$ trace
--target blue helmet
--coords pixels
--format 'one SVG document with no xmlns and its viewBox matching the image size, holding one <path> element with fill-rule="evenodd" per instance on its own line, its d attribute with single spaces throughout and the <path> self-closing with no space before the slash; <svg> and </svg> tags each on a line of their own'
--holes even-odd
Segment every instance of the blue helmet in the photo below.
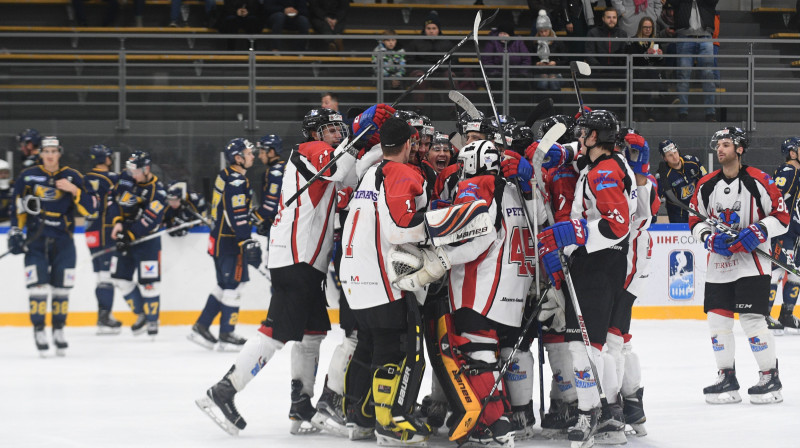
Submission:
<svg viewBox="0 0 800 448">
<path fill-rule="evenodd" d="M 93 163 L 97 164 L 105 162 L 106 158 L 112 157 L 112 153 L 111 149 L 104 145 L 98 144 L 90 147 L 89 152 L 89 156 Z"/>
<path fill-rule="evenodd" d="M 256 146 L 259 150 L 269 151 L 269 148 L 273 148 L 277 154 L 281 154 L 283 149 L 282 146 L 282 141 L 280 137 L 274 134 L 269 134 L 262 137 L 258 142 Z"/>
<path fill-rule="evenodd" d="M 34 147 L 38 148 L 41 146 L 42 136 L 36 129 L 30 128 L 22 131 L 17 137 L 18 143 L 32 143 Z"/>
<path fill-rule="evenodd" d="M 151 157 L 149 153 L 145 151 L 135 150 L 130 156 L 126 162 L 126 168 L 131 169 L 140 169 L 151 166 Z"/>
<path fill-rule="evenodd" d="M 253 148 L 253 144 L 248 140 L 244 138 L 235 138 L 230 140 L 225 147 L 224 152 L 226 160 L 229 164 L 236 164 L 235 157 L 238 155 L 243 156 L 244 151 L 248 148 Z"/>
<path fill-rule="evenodd" d="M 188 191 L 187 183 L 184 181 L 180 181 L 176 180 L 169 183 L 166 188 L 167 192 L 167 199 L 175 199 L 186 200 Z"/>
<path fill-rule="evenodd" d="M 671 140 L 668 139 L 663 141 L 659 144 L 659 152 L 661 153 L 662 157 L 664 156 L 669 152 L 674 151 L 672 150 L 677 151 L 678 149 L 677 145 Z"/>
<path fill-rule="evenodd" d="M 799 146 L 800 148 L 800 137 L 790 137 L 783 142 L 781 146 L 781 151 L 785 157 L 789 157 L 791 150 L 796 152 L 800 151 Z"/>
</svg>

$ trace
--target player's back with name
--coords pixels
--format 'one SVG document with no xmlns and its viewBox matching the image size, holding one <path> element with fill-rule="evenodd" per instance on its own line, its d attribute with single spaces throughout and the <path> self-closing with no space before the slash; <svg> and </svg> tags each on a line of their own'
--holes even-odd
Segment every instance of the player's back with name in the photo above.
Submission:
<svg viewBox="0 0 800 448">
<path fill-rule="evenodd" d="M 14 186 L 14 193 L 15 199 L 21 199 L 28 195 L 32 195 L 40 199 L 41 210 L 40 217 L 43 221 L 44 229 L 42 235 L 46 237 L 56 237 L 74 233 L 76 211 L 85 216 L 95 210 L 96 204 L 91 194 L 86 194 L 83 183 L 83 176 L 77 171 L 66 166 L 55 172 L 49 172 L 40 165 L 35 165 L 22 171 Z M 55 186 L 58 179 L 66 179 L 78 187 L 80 196 L 77 205 L 73 195 L 59 189 Z M 16 217 L 12 215 L 12 226 L 17 226 Z M 15 209 L 15 213 L 22 212 Z"/>
<path fill-rule="evenodd" d="M 214 227 L 209 236 L 209 254 L 214 256 L 239 254 L 241 251 L 239 243 L 250 238 L 251 232 L 251 226 L 248 216 L 252 194 L 249 180 L 242 174 L 228 167 L 219 172 L 215 180 L 210 209 L 211 217 L 214 222 Z"/>
<path fill-rule="evenodd" d="M 85 174 L 84 179 L 87 192 L 95 195 L 98 200 L 97 210 L 86 218 L 86 223 L 85 232 L 88 238 L 90 234 L 95 235 L 100 248 L 106 246 L 110 241 L 110 233 L 113 226 L 113 217 L 110 212 L 113 207 L 116 195 L 116 187 L 119 180 L 119 174 L 109 171 L 104 171 L 93 169 Z"/>
<path fill-rule="evenodd" d="M 129 174 L 123 172 L 120 176 L 117 191 L 118 217 L 128 225 L 124 226 L 131 231 L 136 238 L 158 231 L 162 223 L 166 205 L 166 191 L 164 186 L 155 174 L 149 181 L 141 183 L 136 182 Z"/>
</svg>

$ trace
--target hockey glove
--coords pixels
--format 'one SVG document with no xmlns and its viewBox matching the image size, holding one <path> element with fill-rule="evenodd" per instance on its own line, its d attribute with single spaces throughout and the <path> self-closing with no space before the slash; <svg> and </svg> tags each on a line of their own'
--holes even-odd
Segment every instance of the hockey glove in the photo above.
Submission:
<svg viewBox="0 0 800 448">
<path fill-rule="evenodd" d="M 350 187 L 345 187 L 337 191 L 337 207 L 336 205 L 338 211 L 342 211 L 346 209 L 348 205 L 353 193 L 353 189 Z"/>
<path fill-rule="evenodd" d="M 133 239 L 128 231 L 124 230 L 116 234 L 116 249 L 118 253 L 122 256 L 127 256 Z"/>
<path fill-rule="evenodd" d="M 273 222 L 273 221 L 269 219 L 265 219 L 256 227 L 256 231 L 258 235 L 269 237 L 270 236 L 270 232 Z"/>
<path fill-rule="evenodd" d="M 566 163 L 568 155 L 567 149 L 555 142 L 547 152 L 543 160 L 542 167 L 546 169 L 550 169 L 562 166 Z M 535 141 L 525 151 L 526 158 L 532 161 L 534 155 L 538 149 L 539 141 Z"/>
<path fill-rule="evenodd" d="M 367 138 L 367 147 L 371 147 L 380 142 L 379 129 L 385 121 L 395 113 L 395 109 L 389 105 L 383 104 L 377 104 L 369 108 L 355 118 L 353 124 L 353 135 L 358 135 L 363 129 L 371 124 L 373 128 L 366 132 L 367 133 L 363 136 Z"/>
<path fill-rule="evenodd" d="M 258 269 L 262 261 L 262 252 L 260 244 L 257 240 L 249 239 L 240 243 L 241 248 L 243 257 L 246 263 Z"/>
<path fill-rule="evenodd" d="M 705 247 L 709 252 L 716 253 L 723 256 L 728 257 L 732 256 L 732 252 L 729 249 L 729 245 L 727 241 L 730 237 L 726 235 L 718 233 L 715 233 L 708 236 L 705 241 Z"/>
<path fill-rule="evenodd" d="M 560 259 L 559 253 L 556 251 L 542 255 L 542 264 L 551 281 L 552 285 L 557 289 L 561 289 L 561 283 L 565 279 Z"/>
<path fill-rule="evenodd" d="M 420 249 L 410 245 L 404 245 L 390 251 L 387 258 L 389 264 L 390 280 L 394 286 L 401 290 L 416 291 L 444 276 L 446 271 L 450 269 L 450 261 L 440 247 L 434 251 L 429 249 Z M 412 272 L 404 273 L 404 269 L 410 269 Z"/>
<path fill-rule="evenodd" d="M 625 155 L 633 172 L 636 174 L 645 175 L 645 176 L 649 174 L 649 146 L 643 136 L 635 133 L 629 132 L 624 138 L 626 144 L 625 147 Z"/>
<path fill-rule="evenodd" d="M 505 154 L 507 156 L 501 163 L 504 176 L 508 179 L 519 179 L 519 184 L 523 192 L 530 193 L 532 189 L 530 181 L 533 174 L 533 167 L 527 160 L 517 153 L 513 151 L 506 151 Z"/>
<path fill-rule="evenodd" d="M 175 237 L 179 237 L 184 236 L 188 233 L 188 228 L 183 228 L 177 230 L 169 231 L 167 232 L 169 236 Z M 168 225 L 167 227 L 176 227 L 187 222 L 182 219 L 176 216 Z"/>
<path fill-rule="evenodd" d="M 537 320 L 542 323 L 542 330 L 552 330 L 560 333 L 565 331 L 565 307 L 563 294 L 557 294 L 554 289 L 549 289 L 546 294 L 545 298 L 538 316 Z M 558 254 L 549 254 L 545 257 L 550 257 Z"/>
<path fill-rule="evenodd" d="M 537 235 L 540 257 L 573 244 L 581 246 L 585 245 L 588 234 L 587 224 L 585 219 L 573 219 L 568 221 L 560 222 L 548 227 L 543 231 Z"/>
<path fill-rule="evenodd" d="M 11 227 L 8 232 L 8 247 L 11 254 L 21 254 L 27 251 L 27 249 L 24 244 L 25 242 L 25 238 L 22 229 L 15 227 Z"/>
<path fill-rule="evenodd" d="M 444 208 L 451 207 L 452 203 L 448 201 L 440 199 L 435 199 L 431 201 L 429 208 L 431 211 Z"/>
<path fill-rule="evenodd" d="M 756 249 L 760 244 L 766 242 L 768 238 L 767 232 L 761 224 L 754 223 L 740 231 L 740 232 L 734 241 L 730 243 L 729 250 L 733 253 L 749 253 Z"/>
</svg>

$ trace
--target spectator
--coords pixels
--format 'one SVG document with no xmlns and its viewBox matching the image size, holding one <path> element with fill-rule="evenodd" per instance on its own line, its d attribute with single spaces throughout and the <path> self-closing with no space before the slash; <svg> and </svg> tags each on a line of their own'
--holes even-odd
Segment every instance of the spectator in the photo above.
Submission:
<svg viewBox="0 0 800 448">
<path fill-rule="evenodd" d="M 520 40 L 512 40 L 510 43 L 508 38 L 515 36 L 514 26 L 510 23 L 503 23 L 490 31 L 489 35 L 504 38 L 501 40 L 490 40 L 485 43 L 481 52 L 481 59 L 487 71 L 487 76 L 491 78 L 503 78 L 503 56 L 507 51 L 509 58 L 510 76 L 516 78 L 529 78 L 531 74 L 531 55 L 526 45 Z"/>
<path fill-rule="evenodd" d="M 345 28 L 346 17 L 349 6 L 349 0 L 309 0 L 308 7 L 310 14 L 310 22 L 317 34 L 322 35 L 341 35 Z M 338 38 L 325 41 L 328 51 L 343 51 L 343 40 Z"/>
<path fill-rule="evenodd" d="M 183 4 L 181 0 L 171 0 L 171 7 L 169 27 L 178 27 L 180 22 L 183 26 L 188 26 L 190 8 L 188 4 Z M 213 18 L 216 7 L 216 0 L 205 0 L 205 18 L 204 23 L 207 28 L 212 28 L 214 24 Z"/>
<path fill-rule="evenodd" d="M 308 4 L 307 0 L 264 0 L 264 7 L 267 18 L 267 22 L 271 29 L 271 33 L 276 35 L 283 34 L 285 29 L 295 30 L 299 35 L 308 36 L 310 27 L 308 16 Z M 302 51 L 307 48 L 308 43 L 306 39 L 291 39 L 292 45 L 295 51 Z M 286 48 L 282 39 L 273 39 L 272 43 L 273 51 L 282 51 Z"/>
<path fill-rule="evenodd" d="M 640 21 L 635 37 L 641 39 L 630 44 L 630 53 L 634 55 L 646 55 L 642 57 L 633 57 L 633 67 L 642 67 L 642 69 L 634 69 L 634 86 L 635 90 L 650 92 L 648 96 L 644 101 L 638 100 L 648 105 L 644 108 L 646 121 L 654 121 L 652 105 L 659 100 L 663 85 L 661 81 L 661 71 L 656 69 L 663 65 L 663 52 L 653 40 L 655 25 L 654 20 L 649 17 L 643 17 Z"/>
<path fill-rule="evenodd" d="M 680 201 L 689 207 L 691 199 L 695 192 L 696 185 L 701 178 L 707 174 L 699 159 L 691 155 L 680 155 L 677 145 L 672 140 L 665 140 L 659 144 L 659 150 L 664 160 L 659 164 L 656 176 L 659 196 L 664 200 L 666 191 L 671 190 Z M 669 201 L 665 201 L 669 220 L 670 223 L 688 223 L 689 214 L 687 211 Z"/>
<path fill-rule="evenodd" d="M 566 21 L 565 28 L 567 33 L 567 37 L 584 37 L 587 35 L 589 28 L 594 26 L 595 21 L 594 12 L 590 0 L 565 0 Z M 579 54 L 585 51 L 585 44 L 579 40 L 569 41 L 569 48 L 571 53 Z"/>
<path fill-rule="evenodd" d="M 609 40 L 595 41 L 587 41 L 585 52 L 589 54 L 585 60 L 592 66 L 593 76 L 597 73 L 597 78 L 622 78 L 626 75 L 624 70 L 605 69 L 601 67 L 625 67 L 626 57 L 620 57 L 628 52 L 627 43 L 619 39 L 629 37 L 625 31 L 617 27 L 618 13 L 613 7 L 607 7 L 604 11 L 602 18 L 602 24 L 588 31 L 587 38 L 604 38 Z M 602 83 L 596 86 L 600 89 L 607 90 L 624 88 L 622 83 Z"/>
<path fill-rule="evenodd" d="M 566 9 L 563 4 L 563 0 L 527 0 L 528 5 L 532 16 L 536 17 L 543 9 L 547 16 L 551 18 L 553 28 L 559 30 L 564 30 L 567 22 Z M 531 31 L 531 35 L 535 35 L 538 30 L 535 19 Z"/>
<path fill-rule="evenodd" d="M 217 28 L 221 34 L 237 34 L 241 29 L 247 34 L 256 34 L 261 33 L 263 26 L 263 19 L 261 5 L 259 0 L 225 0 L 222 13 Z M 232 51 L 236 49 L 236 39 L 228 39 L 227 44 L 228 51 Z"/>
<path fill-rule="evenodd" d="M 391 88 L 396 89 L 402 87 L 401 78 L 405 76 L 405 53 L 403 49 L 396 49 L 397 41 L 395 29 L 388 29 L 381 34 L 386 37 L 381 40 L 373 51 L 372 62 L 375 66 L 376 76 L 378 73 L 378 63 L 379 57 L 382 61 L 382 73 L 385 80 L 390 80 Z"/>
<path fill-rule="evenodd" d="M 675 9 L 672 0 L 664 0 L 661 14 L 657 19 L 657 37 L 664 39 L 676 38 L 675 19 L 674 15 Z M 667 55 L 676 55 L 676 44 L 672 41 L 662 48 Z M 670 57 L 665 59 L 665 66 L 675 67 L 676 63 L 676 59 Z"/>
<path fill-rule="evenodd" d="M 427 69 L 438 61 L 452 47 L 451 42 L 435 38 L 442 35 L 439 16 L 435 11 L 431 11 L 424 22 L 421 33 L 426 39 L 416 39 L 411 41 L 405 46 L 407 62 L 412 69 L 411 77 L 417 78 L 423 75 Z M 433 98 L 423 91 L 431 89 L 445 89 L 449 86 L 442 82 L 427 80 L 417 87 L 412 95 L 412 103 L 425 103 L 446 101 L 442 98 Z M 437 76 L 447 77 L 447 72 L 440 70 Z M 432 111 L 423 111 L 430 116 Z"/>
<path fill-rule="evenodd" d="M 612 4 L 619 14 L 619 20 L 618 27 L 624 30 L 628 36 L 633 36 L 638 32 L 638 28 L 642 19 L 648 17 L 654 20 L 661 15 L 662 7 L 661 0 L 612 0 Z M 654 36 L 656 31 L 654 29 Z"/>
<path fill-rule="evenodd" d="M 714 65 L 714 56 L 713 43 L 709 40 L 700 42 L 700 39 L 710 39 L 714 30 L 714 24 L 715 8 L 718 0 L 671 0 L 676 4 L 675 19 L 676 37 L 683 39 L 694 39 L 693 41 L 681 42 L 676 42 L 676 52 L 679 56 L 677 60 L 678 69 L 676 74 L 679 81 L 677 85 L 679 103 L 678 114 L 678 121 L 688 121 L 688 101 L 689 81 L 692 76 L 692 68 L 696 63 L 703 81 L 702 85 L 704 93 L 705 117 L 706 121 L 711 122 L 716 121 L 715 95 L 716 91 L 713 69 Z"/>
<path fill-rule="evenodd" d="M 552 27 L 551 22 L 547 15 L 541 10 L 536 21 L 537 37 L 543 37 L 548 39 L 537 40 L 537 50 L 534 60 L 536 67 L 542 67 L 555 66 L 563 63 L 565 56 L 559 55 L 567 52 L 564 44 L 556 39 L 556 35 Z M 537 90 L 559 91 L 561 87 L 561 74 L 550 70 L 537 70 L 534 74 L 537 79 L 536 84 Z"/>
<path fill-rule="evenodd" d="M 329 92 L 324 92 L 321 96 L 321 108 L 331 109 L 339 113 L 339 102 L 338 97 L 335 93 Z"/>
</svg>

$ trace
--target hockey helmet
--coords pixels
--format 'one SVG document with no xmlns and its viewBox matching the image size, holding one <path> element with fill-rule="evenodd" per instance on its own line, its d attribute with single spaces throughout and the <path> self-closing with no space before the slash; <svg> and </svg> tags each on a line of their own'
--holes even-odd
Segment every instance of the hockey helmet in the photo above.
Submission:
<svg viewBox="0 0 800 448">
<path fill-rule="evenodd" d="M 256 148 L 263 151 L 268 152 L 270 148 L 275 150 L 276 154 L 281 155 L 283 149 L 282 145 L 282 141 L 280 137 L 274 134 L 269 134 L 260 138 L 260 139 L 256 144 Z"/>
<path fill-rule="evenodd" d="M 424 115 L 419 115 L 423 122 L 422 128 L 420 131 L 421 135 L 426 135 L 433 136 L 435 133 L 435 129 L 432 120 L 428 116 Z"/>
<path fill-rule="evenodd" d="M 95 164 L 105 163 L 106 159 L 112 157 L 113 153 L 110 148 L 101 144 L 90 146 L 89 153 L 89 157 L 91 161 Z"/>
<path fill-rule="evenodd" d="M 672 151 L 678 151 L 678 147 L 672 140 L 666 139 L 659 144 L 659 152 L 661 153 L 662 157 L 666 155 L 668 153 Z"/>
<path fill-rule="evenodd" d="M 407 122 L 411 126 L 415 127 L 421 134 L 421 130 L 424 124 L 423 118 L 417 113 L 413 111 L 403 110 L 397 110 L 394 115 L 394 116 L 403 120 Z"/>
<path fill-rule="evenodd" d="M 451 157 L 454 152 L 449 136 L 440 132 L 436 132 L 432 138 L 431 147 L 433 149 L 438 149 L 443 148 L 449 150 Z"/>
<path fill-rule="evenodd" d="M 745 131 L 738 127 L 730 126 L 722 129 L 714 133 L 709 144 L 711 150 L 716 151 L 718 140 L 730 139 L 733 142 L 734 146 L 743 148 L 742 155 L 746 151 L 749 145 L 749 140 Z"/>
<path fill-rule="evenodd" d="M 323 108 L 312 109 L 304 116 L 302 132 L 306 141 L 310 141 L 312 138 L 311 132 L 316 132 L 319 139 L 321 139 L 324 128 L 330 125 L 334 126 L 340 133 L 343 139 L 347 138 L 349 134 L 348 127 L 344 123 L 342 115 L 338 112 L 331 109 Z"/>
<path fill-rule="evenodd" d="M 234 138 L 228 142 L 224 150 L 225 157 L 227 162 L 232 165 L 236 163 L 235 157 L 238 155 L 244 157 L 244 151 L 248 148 L 253 149 L 254 147 L 252 143 L 248 140 L 244 138 Z"/>
<path fill-rule="evenodd" d="M 800 151 L 799 146 L 800 148 L 800 137 L 791 137 L 785 140 L 784 140 L 781 146 L 781 151 L 788 160 L 789 155 L 791 150 L 796 152 Z"/>
<path fill-rule="evenodd" d="M 10 181 L 11 173 L 10 166 L 8 162 L 0 158 L 0 189 L 4 190 L 8 190 L 10 187 Z"/>
<path fill-rule="evenodd" d="M 45 136 L 40 139 L 42 149 L 46 147 L 55 147 L 58 149 L 59 153 L 63 153 L 63 148 L 60 143 L 60 140 L 55 136 Z"/>
<path fill-rule="evenodd" d="M 574 128 L 576 124 L 574 117 L 567 115 L 553 115 L 543 120 L 538 127 L 535 138 L 540 139 L 554 126 L 559 123 L 565 124 L 566 129 L 565 133 L 557 140 L 558 143 L 565 144 L 574 141 Z"/>
<path fill-rule="evenodd" d="M 457 159 L 460 167 L 459 172 L 459 178 L 464 179 L 484 174 L 490 171 L 500 172 L 500 153 L 493 143 L 487 140 L 479 140 L 468 144 L 459 151 Z"/>
<path fill-rule="evenodd" d="M 484 117 L 483 113 L 479 111 L 479 118 L 473 118 L 466 112 L 462 112 L 457 122 L 457 132 L 465 137 L 468 131 L 479 131 L 480 129 L 481 123 Z"/>
<path fill-rule="evenodd" d="M 23 144 L 32 143 L 35 148 L 40 148 L 41 146 L 42 138 L 40 134 L 37 130 L 32 128 L 28 128 L 19 133 L 17 137 L 18 144 Z"/>
<path fill-rule="evenodd" d="M 597 132 L 597 144 L 616 144 L 620 128 L 619 121 L 613 112 L 602 110 L 594 110 L 583 113 L 576 123 L 574 135 L 579 138 L 584 132 L 587 137 L 592 130 Z"/>
<path fill-rule="evenodd" d="M 149 153 L 145 151 L 139 150 L 135 150 L 130 156 L 126 162 L 126 168 L 131 169 L 140 169 L 151 166 L 151 157 Z"/>
<path fill-rule="evenodd" d="M 167 192 L 167 199 L 178 200 L 187 200 L 188 192 L 188 187 L 186 181 L 171 181 L 166 188 Z"/>
<path fill-rule="evenodd" d="M 522 124 L 517 124 L 511 129 L 510 136 L 511 140 L 510 149 L 524 156 L 526 149 L 534 142 L 534 134 L 531 128 Z"/>
</svg>

